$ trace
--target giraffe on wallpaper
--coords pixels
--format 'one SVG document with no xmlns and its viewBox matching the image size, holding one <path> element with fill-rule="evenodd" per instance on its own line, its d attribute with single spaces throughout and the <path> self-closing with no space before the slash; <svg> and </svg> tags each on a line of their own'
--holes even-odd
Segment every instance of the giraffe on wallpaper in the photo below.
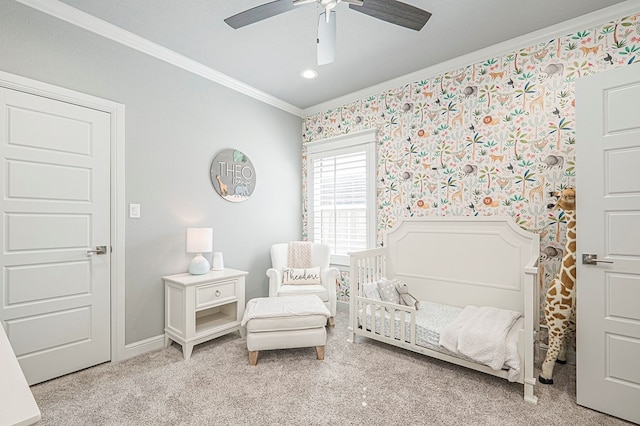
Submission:
<svg viewBox="0 0 640 426">
<path fill-rule="evenodd" d="M 576 275 L 576 230 L 575 207 L 575 191 L 572 187 L 562 190 L 554 208 L 559 208 L 563 210 L 567 218 L 566 239 L 565 251 L 563 256 L 560 270 L 555 278 L 551 283 L 546 294 L 544 309 L 548 330 L 548 338 L 549 342 L 546 357 L 543 363 L 539 381 L 544 384 L 553 384 L 553 370 L 555 361 L 562 364 L 566 363 L 566 348 L 575 332 L 575 297 Z"/>
</svg>

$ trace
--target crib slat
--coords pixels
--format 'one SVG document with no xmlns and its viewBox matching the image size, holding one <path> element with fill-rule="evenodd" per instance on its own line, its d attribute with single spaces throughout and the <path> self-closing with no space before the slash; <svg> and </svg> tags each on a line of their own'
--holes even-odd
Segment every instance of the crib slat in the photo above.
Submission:
<svg viewBox="0 0 640 426">
<path fill-rule="evenodd" d="M 363 302 L 360 302 L 360 308 L 362 311 L 361 319 L 362 323 L 362 331 L 366 331 L 369 323 L 369 320 L 367 308 L 367 304 Z"/>
<path fill-rule="evenodd" d="M 361 301 L 360 306 L 360 307 L 362 311 L 361 319 L 362 323 L 362 331 L 366 332 L 369 326 L 370 322 L 369 323 L 370 320 L 368 312 L 368 304 Z"/>
<path fill-rule="evenodd" d="M 392 308 L 390 313 L 389 320 L 389 338 L 391 339 L 395 339 L 395 327 L 396 309 Z"/>
<path fill-rule="evenodd" d="M 410 325 L 411 323 L 410 330 L 410 342 L 412 345 L 416 345 L 416 315 L 414 310 L 411 314 L 411 320 Z"/>
</svg>

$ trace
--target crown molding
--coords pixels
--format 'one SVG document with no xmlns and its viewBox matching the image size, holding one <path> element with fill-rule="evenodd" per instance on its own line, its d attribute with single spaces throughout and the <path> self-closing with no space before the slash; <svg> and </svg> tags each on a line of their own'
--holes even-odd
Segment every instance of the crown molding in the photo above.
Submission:
<svg viewBox="0 0 640 426">
<path fill-rule="evenodd" d="M 494 57 L 503 55 L 540 43 L 616 19 L 625 16 L 640 12 L 640 0 L 628 0 L 623 2 L 540 30 L 500 43 L 479 50 L 393 79 L 362 89 L 304 109 L 303 112 L 305 117 L 347 104 L 372 95 L 383 92 L 391 88 L 400 87 L 413 82 L 429 78 Z"/>
<path fill-rule="evenodd" d="M 70 6 L 57 0 L 14 0 L 22 4 L 123 45 L 190 72 L 194 74 L 292 114 L 304 118 L 303 110 L 220 72 L 139 36 Z"/>
</svg>

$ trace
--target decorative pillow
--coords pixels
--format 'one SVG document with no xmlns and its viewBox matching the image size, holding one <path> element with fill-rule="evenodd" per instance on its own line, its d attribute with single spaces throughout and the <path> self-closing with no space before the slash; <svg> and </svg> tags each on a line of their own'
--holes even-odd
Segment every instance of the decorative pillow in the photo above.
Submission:
<svg viewBox="0 0 640 426">
<path fill-rule="evenodd" d="M 367 283 L 363 284 L 363 291 L 364 297 L 378 301 L 382 301 L 376 282 L 371 282 L 373 283 Z"/>
<path fill-rule="evenodd" d="M 313 267 L 309 268 L 285 268 L 283 271 L 283 284 L 296 285 L 321 284 L 320 273 L 320 267 Z"/>
<path fill-rule="evenodd" d="M 382 301 L 390 303 L 399 304 L 400 300 L 400 296 L 396 288 L 395 280 L 389 280 L 385 278 L 381 278 L 377 283 L 377 288 L 380 294 Z"/>
</svg>

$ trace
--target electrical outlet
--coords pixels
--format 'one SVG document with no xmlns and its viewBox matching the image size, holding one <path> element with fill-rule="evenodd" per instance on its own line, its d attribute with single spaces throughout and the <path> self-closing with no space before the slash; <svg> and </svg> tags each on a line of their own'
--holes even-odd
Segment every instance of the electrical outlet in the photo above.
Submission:
<svg viewBox="0 0 640 426">
<path fill-rule="evenodd" d="M 132 218 L 140 218 L 140 204 L 130 204 L 129 207 L 129 217 Z"/>
</svg>

